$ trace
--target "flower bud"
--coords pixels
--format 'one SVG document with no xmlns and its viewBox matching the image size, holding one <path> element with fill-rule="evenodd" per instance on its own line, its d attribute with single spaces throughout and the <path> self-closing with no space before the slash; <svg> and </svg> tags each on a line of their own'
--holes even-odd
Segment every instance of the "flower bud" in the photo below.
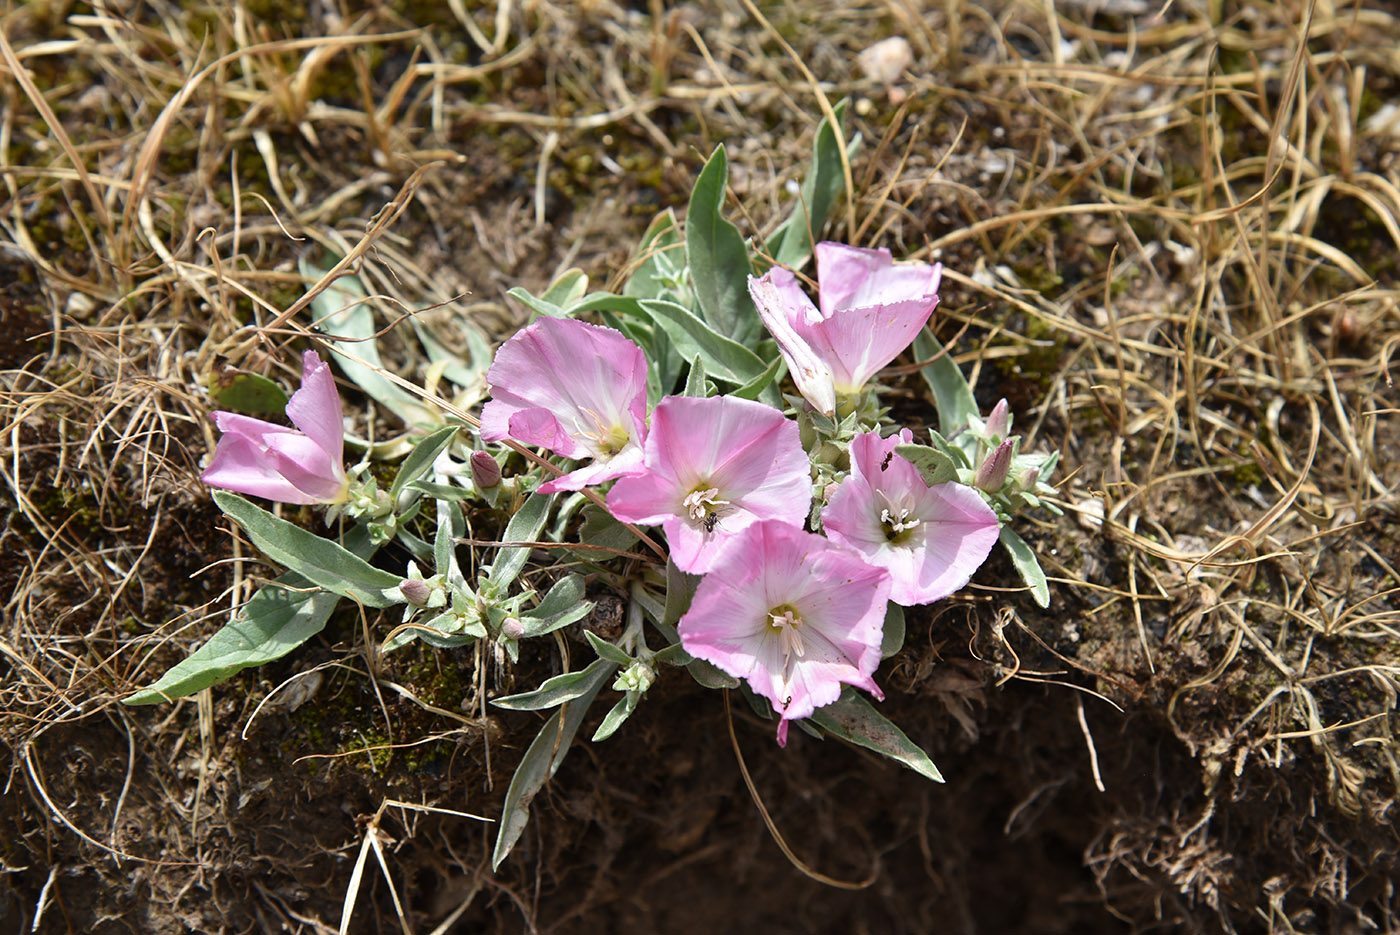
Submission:
<svg viewBox="0 0 1400 935">
<path fill-rule="evenodd" d="M 502 472 L 494 457 L 486 451 L 479 450 L 473 452 L 470 458 L 470 468 L 473 482 L 478 489 L 489 489 L 498 485 L 502 478 Z"/>
<path fill-rule="evenodd" d="M 975 477 L 975 486 L 988 493 L 996 493 L 1006 484 L 1012 460 L 1012 441 L 1006 438 L 994 451 L 990 453 L 978 468 Z"/>
<path fill-rule="evenodd" d="M 988 415 L 985 425 L 985 432 L 988 437 L 1004 438 L 1009 430 L 1009 407 L 1006 398 L 1001 398 Z"/>
<path fill-rule="evenodd" d="M 525 626 L 517 617 L 509 616 L 501 623 L 500 632 L 502 637 L 512 640 L 518 640 L 525 635 Z"/>
<path fill-rule="evenodd" d="M 1039 481 L 1041 470 L 1038 465 L 1027 470 L 1021 481 L 1021 486 L 1023 490 L 1031 491 L 1035 490 Z"/>
<path fill-rule="evenodd" d="M 410 577 L 402 580 L 398 587 L 405 601 L 417 607 L 426 606 L 432 590 L 429 584 L 421 578 Z"/>
<path fill-rule="evenodd" d="M 616 677 L 613 686 L 614 691 L 634 691 L 643 693 L 647 691 L 655 679 L 655 671 L 650 667 L 640 661 L 630 666 Z"/>
</svg>

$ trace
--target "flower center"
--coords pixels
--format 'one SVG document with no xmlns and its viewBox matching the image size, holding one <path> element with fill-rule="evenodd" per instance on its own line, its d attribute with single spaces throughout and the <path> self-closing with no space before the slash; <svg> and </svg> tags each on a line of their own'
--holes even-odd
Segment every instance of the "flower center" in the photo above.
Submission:
<svg viewBox="0 0 1400 935">
<path fill-rule="evenodd" d="M 784 670 L 789 669 L 792 657 L 802 658 L 805 654 L 805 644 L 800 631 L 804 621 L 788 604 L 769 611 L 769 625 L 778 631 L 780 649 L 784 658 Z"/>
<path fill-rule="evenodd" d="M 920 525 L 921 521 L 916 517 L 912 516 L 910 510 L 904 507 L 898 507 L 891 503 L 881 490 L 876 492 L 885 503 L 880 515 L 881 525 L 887 540 L 896 544 L 901 544 L 908 541 L 911 537 L 912 531 Z"/>
<path fill-rule="evenodd" d="M 599 452 L 595 457 L 604 458 L 612 457 L 624 449 L 630 440 L 630 433 L 624 425 L 614 422 L 610 425 L 595 411 L 591 409 L 581 410 L 590 417 L 594 426 L 594 431 L 584 431 L 579 433 L 578 437 L 589 440 Z"/>
<path fill-rule="evenodd" d="M 711 487 L 703 489 L 697 488 L 689 493 L 684 499 L 682 505 L 690 519 L 704 526 L 707 530 L 711 530 L 718 519 L 720 507 L 729 505 L 729 501 L 717 498 L 719 493 L 718 488 Z"/>
</svg>

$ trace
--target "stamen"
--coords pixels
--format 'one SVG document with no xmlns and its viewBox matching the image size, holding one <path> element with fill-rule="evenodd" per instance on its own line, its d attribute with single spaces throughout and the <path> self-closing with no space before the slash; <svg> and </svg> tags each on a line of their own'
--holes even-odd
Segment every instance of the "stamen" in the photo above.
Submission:
<svg viewBox="0 0 1400 935">
<path fill-rule="evenodd" d="M 595 431 L 580 431 L 575 437 L 591 441 L 599 452 L 599 457 L 610 457 L 621 451 L 630 439 L 630 435 L 626 427 L 615 422 L 610 425 L 595 411 L 589 408 L 582 408 L 580 411 L 588 415 L 593 421 Z"/>
<path fill-rule="evenodd" d="M 693 491 L 685 497 L 682 504 L 690 518 L 698 522 L 705 521 L 708 517 L 717 513 L 719 507 L 728 505 L 730 501 L 718 499 L 719 489 L 712 487 L 707 489 Z"/>
<path fill-rule="evenodd" d="M 805 655 L 805 644 L 801 634 L 800 628 L 803 621 L 790 609 L 786 609 L 781 616 L 770 612 L 770 624 L 779 629 L 780 648 L 785 660 L 785 669 L 792 656 L 800 658 Z"/>
</svg>

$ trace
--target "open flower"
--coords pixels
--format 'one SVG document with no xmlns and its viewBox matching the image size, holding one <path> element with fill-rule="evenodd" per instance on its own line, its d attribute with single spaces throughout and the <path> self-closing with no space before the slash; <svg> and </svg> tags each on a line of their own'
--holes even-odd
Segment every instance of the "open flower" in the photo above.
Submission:
<svg viewBox="0 0 1400 935">
<path fill-rule="evenodd" d="M 750 525 L 728 545 L 699 585 L 690 608 L 678 625 L 684 650 L 747 682 L 754 691 L 770 700 L 781 718 L 777 734 L 778 743 L 785 746 L 789 721 L 810 716 L 815 709 L 838 700 L 842 684 L 852 684 L 884 698 L 872 677 L 881 659 L 882 628 L 889 591 L 889 574 L 824 538 L 778 521 L 766 520 Z"/>
<path fill-rule="evenodd" d="M 296 428 L 289 428 L 240 414 L 218 411 L 211 416 L 222 433 L 211 461 L 201 476 L 208 485 L 293 504 L 338 503 L 345 498 L 349 482 L 343 465 L 343 416 L 341 403 L 328 365 L 313 351 L 304 352 L 302 385 L 289 399 L 285 412 Z"/>
<path fill-rule="evenodd" d="M 857 394 L 871 377 L 905 349 L 928 320 L 937 303 L 942 264 L 894 265 L 889 251 L 857 248 L 825 241 L 815 247 L 819 284 L 820 311 L 814 306 L 790 271 L 776 266 L 761 278 L 749 277 L 749 290 L 762 320 L 775 339 L 800 392 L 816 410 L 834 415 L 837 395 Z"/>
<path fill-rule="evenodd" d="M 757 520 L 770 519 L 801 527 L 808 514 L 811 494 L 809 461 L 801 445 L 798 425 L 770 406 L 733 396 L 694 398 L 669 396 L 661 400 L 653 413 L 651 429 L 644 446 L 645 473 L 619 480 L 608 494 L 608 508 L 620 521 L 664 525 L 673 559 L 680 569 L 697 574 L 708 571 L 725 542 Z"/>
<path fill-rule="evenodd" d="M 962 588 L 989 554 L 999 535 L 998 517 L 975 490 L 954 482 L 929 487 L 911 462 L 894 452 L 896 446 L 912 440 L 907 428 L 898 435 L 882 439 L 876 432 L 857 435 L 851 445 L 852 474 L 838 485 L 821 517 L 828 537 L 862 554 L 867 562 L 889 570 L 892 580 L 891 599 L 902 605 L 925 604 L 942 598 Z"/>
<path fill-rule="evenodd" d="M 574 490 L 640 471 L 642 463 L 642 444 L 646 435 L 646 360 L 640 348 L 617 331 L 571 319 L 541 318 L 512 337 L 498 350 L 487 376 L 493 398 L 481 411 L 481 438 L 493 442 L 509 437 L 571 459 L 592 458 L 592 463 L 539 486 L 541 493 Z"/>
</svg>

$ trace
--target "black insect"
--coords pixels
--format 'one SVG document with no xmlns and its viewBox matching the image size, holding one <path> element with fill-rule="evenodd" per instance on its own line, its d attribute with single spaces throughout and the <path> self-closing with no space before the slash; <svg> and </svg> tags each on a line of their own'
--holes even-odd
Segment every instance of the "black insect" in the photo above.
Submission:
<svg viewBox="0 0 1400 935">
<path fill-rule="evenodd" d="M 701 523 L 706 533 L 710 533 L 714 531 L 718 524 L 719 520 L 719 515 L 715 512 L 711 512 L 706 514 Z"/>
<path fill-rule="evenodd" d="M 893 452 L 887 452 L 884 457 L 880 466 L 882 472 L 886 470 L 892 460 Z"/>
</svg>

